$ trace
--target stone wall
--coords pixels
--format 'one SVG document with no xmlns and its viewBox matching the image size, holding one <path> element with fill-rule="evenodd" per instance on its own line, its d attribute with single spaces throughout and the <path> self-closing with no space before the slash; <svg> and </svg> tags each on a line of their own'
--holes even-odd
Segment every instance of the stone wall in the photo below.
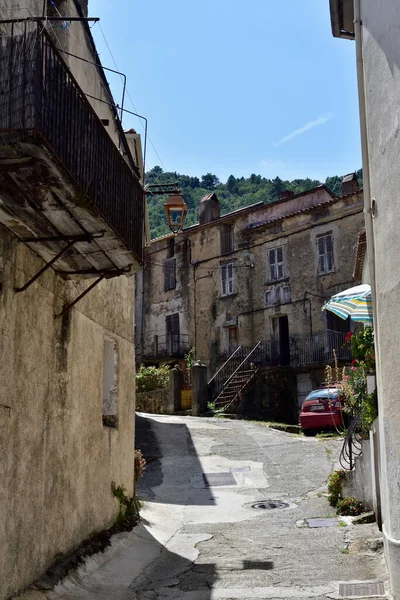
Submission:
<svg viewBox="0 0 400 600">
<path fill-rule="evenodd" d="M 297 393 L 297 389 L 296 376 L 294 370 L 290 368 L 278 367 L 263 368 L 262 373 L 258 376 L 257 381 L 245 400 L 242 405 L 242 411 L 251 414 L 255 414 L 268 420 L 294 424 L 298 424 Z"/>
<path fill-rule="evenodd" d="M 361 442 L 362 446 L 362 453 L 355 461 L 355 467 L 353 471 L 347 473 L 345 484 L 342 487 L 342 493 L 344 497 L 354 497 L 362 502 L 367 509 L 373 509 L 374 504 L 372 480 L 370 440 L 364 440 Z"/>
<path fill-rule="evenodd" d="M 170 395 L 170 391 L 169 387 L 164 389 L 156 390 L 149 392 L 141 392 L 136 394 L 136 411 L 154 414 L 167 414 L 168 410 L 167 409 L 169 401 Z"/>
</svg>

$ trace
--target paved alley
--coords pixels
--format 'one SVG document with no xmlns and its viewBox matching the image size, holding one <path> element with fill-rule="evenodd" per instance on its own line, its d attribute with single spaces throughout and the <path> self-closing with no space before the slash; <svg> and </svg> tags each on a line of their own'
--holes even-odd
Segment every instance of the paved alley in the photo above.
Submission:
<svg viewBox="0 0 400 600">
<path fill-rule="evenodd" d="M 335 515 L 324 494 L 327 477 L 335 466 L 341 442 L 337 440 L 307 438 L 271 430 L 259 424 L 244 421 L 153 415 L 139 415 L 136 446 L 142 449 L 149 462 L 140 485 L 140 496 L 143 500 L 142 523 L 131 532 L 116 535 L 111 548 L 104 553 L 91 558 L 82 570 L 62 583 L 47 597 L 52 600 L 125 600 L 316 599 L 347 597 L 351 593 L 339 582 L 364 581 L 381 581 L 387 589 L 386 571 L 376 525 L 351 525 L 342 520 L 328 521 Z M 308 519 L 320 519 L 314 522 L 309 526 Z"/>
</svg>

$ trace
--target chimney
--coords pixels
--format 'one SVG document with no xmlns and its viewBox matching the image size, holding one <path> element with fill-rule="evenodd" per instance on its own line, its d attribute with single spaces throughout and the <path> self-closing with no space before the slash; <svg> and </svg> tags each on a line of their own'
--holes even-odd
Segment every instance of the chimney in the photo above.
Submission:
<svg viewBox="0 0 400 600">
<path fill-rule="evenodd" d="M 295 195 L 294 191 L 288 190 L 284 190 L 280 192 L 280 200 L 286 200 L 295 196 Z"/>
<path fill-rule="evenodd" d="M 220 218 L 220 203 L 215 193 L 210 193 L 203 197 L 200 202 L 199 209 L 199 224 L 202 225 L 216 220 Z"/>
<path fill-rule="evenodd" d="M 345 175 L 342 180 L 342 196 L 344 196 L 355 193 L 360 191 L 360 188 L 356 173 L 351 173 L 346 175 Z"/>
</svg>

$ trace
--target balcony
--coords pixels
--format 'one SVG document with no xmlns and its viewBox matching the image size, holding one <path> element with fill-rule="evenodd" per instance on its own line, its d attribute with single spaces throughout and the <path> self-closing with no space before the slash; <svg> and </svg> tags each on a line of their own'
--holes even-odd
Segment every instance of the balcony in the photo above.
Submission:
<svg viewBox="0 0 400 600">
<path fill-rule="evenodd" d="M 334 362 L 334 352 L 338 360 L 342 362 L 349 362 L 352 358 L 351 350 L 345 340 L 346 333 L 337 332 L 328 330 L 326 332 L 303 338 L 291 338 L 290 350 L 291 358 L 291 364 L 294 366 L 303 366 L 317 364 L 325 364 Z"/>
<path fill-rule="evenodd" d="M 169 335 L 155 335 L 152 341 L 147 341 L 144 346 L 143 353 L 143 358 L 147 360 L 178 358 L 183 358 L 190 350 L 188 335 L 184 334 L 171 334 Z"/>
<path fill-rule="evenodd" d="M 115 117 L 120 139 L 120 150 L 115 144 L 41 24 L 26 22 L 1 26 L 0 49 L 0 222 L 47 262 L 54 261 L 53 268 L 62 274 L 91 278 L 101 273 L 107 277 L 131 272 L 142 258 L 144 199 L 138 171 L 133 161 L 117 115 Z"/>
</svg>

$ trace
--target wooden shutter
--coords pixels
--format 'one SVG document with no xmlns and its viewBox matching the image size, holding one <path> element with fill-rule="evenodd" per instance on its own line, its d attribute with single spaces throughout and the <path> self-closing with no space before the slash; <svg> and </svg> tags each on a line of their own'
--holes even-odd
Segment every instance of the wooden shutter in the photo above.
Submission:
<svg viewBox="0 0 400 600">
<path fill-rule="evenodd" d="M 284 278 L 284 274 L 283 253 L 283 247 L 281 246 L 276 249 L 276 259 L 277 265 L 276 269 L 277 275 L 277 279 L 280 280 Z"/>
<path fill-rule="evenodd" d="M 276 270 L 276 249 L 270 249 L 269 252 L 269 280 L 271 281 L 275 281 L 277 277 Z"/>
<path fill-rule="evenodd" d="M 322 273 L 326 272 L 325 261 L 325 238 L 326 237 L 322 236 L 318 238 L 318 243 L 319 263 L 319 272 Z"/>
<path fill-rule="evenodd" d="M 227 265 L 227 279 L 228 287 L 227 285 L 228 293 L 228 294 L 232 294 L 234 292 L 233 267 L 233 263 L 231 263 Z"/>
<path fill-rule="evenodd" d="M 333 239 L 332 235 L 327 235 L 326 237 L 325 235 L 326 243 L 326 260 L 327 270 L 328 272 L 332 271 L 334 267 L 333 246 Z"/>
<path fill-rule="evenodd" d="M 226 265 L 222 265 L 221 268 L 221 295 L 225 296 L 226 294 L 227 296 L 227 267 Z"/>
</svg>

